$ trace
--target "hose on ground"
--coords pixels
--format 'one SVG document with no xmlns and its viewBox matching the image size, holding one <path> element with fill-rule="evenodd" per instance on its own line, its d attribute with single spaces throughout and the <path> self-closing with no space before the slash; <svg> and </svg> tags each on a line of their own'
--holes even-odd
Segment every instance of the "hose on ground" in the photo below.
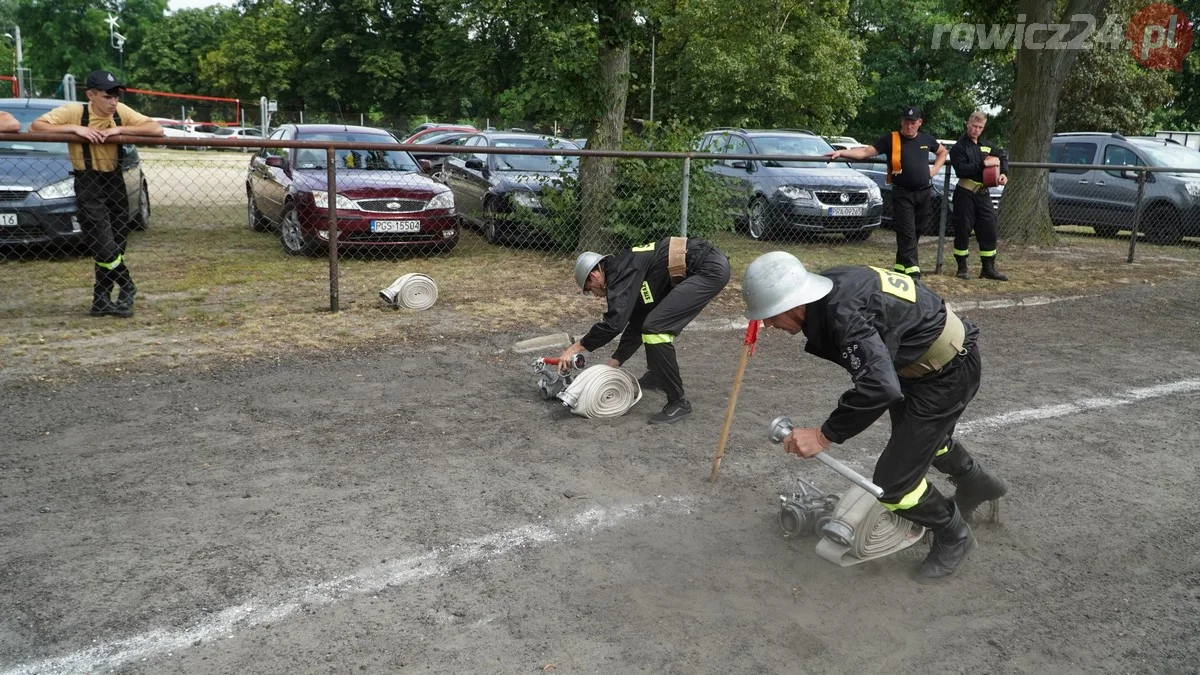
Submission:
<svg viewBox="0 0 1200 675">
<path fill-rule="evenodd" d="M 572 413 L 588 418 L 602 418 L 617 417 L 623 415 L 642 398 L 642 391 L 637 379 L 628 371 L 605 365 L 595 365 L 580 371 L 566 390 L 559 394 L 559 398 L 570 408 Z"/>
<path fill-rule="evenodd" d="M 421 273 L 408 273 L 400 277 L 387 288 L 379 292 L 380 296 L 388 303 L 401 308 L 420 311 L 430 308 L 436 301 L 438 293 L 437 286 L 431 278 Z"/>
</svg>

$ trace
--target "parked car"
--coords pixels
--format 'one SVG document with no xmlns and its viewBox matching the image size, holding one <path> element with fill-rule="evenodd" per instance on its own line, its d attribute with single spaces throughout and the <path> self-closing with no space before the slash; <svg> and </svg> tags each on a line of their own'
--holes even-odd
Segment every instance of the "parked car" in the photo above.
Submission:
<svg viewBox="0 0 1200 675">
<path fill-rule="evenodd" d="M 920 230 L 920 234 L 935 235 L 939 234 L 943 193 L 947 172 L 950 177 L 950 208 L 952 208 L 953 194 L 958 182 L 958 178 L 947 160 L 932 181 L 929 219 Z M 886 164 L 881 161 L 876 163 L 868 162 L 853 162 L 851 166 L 875 182 L 880 188 L 883 199 L 882 227 L 893 230 L 893 208 L 891 187 L 886 178 Z M 989 195 L 994 208 L 998 209 L 1004 189 L 1003 185 L 989 188 Z M 947 236 L 953 236 L 953 230 L 948 211 L 946 228 Z M 931 164 L 937 156 L 933 153 L 928 153 Z"/>
<path fill-rule="evenodd" d="M 337 192 L 334 196 L 337 216 L 339 249 L 405 248 L 447 252 L 457 245 L 459 234 L 454 198 L 449 188 L 420 173 L 418 163 L 403 150 L 374 150 L 336 149 Z M 324 149 L 266 147 L 251 158 L 246 183 L 248 225 L 255 231 L 278 229 L 283 248 L 292 255 L 317 255 L 328 246 L 328 188 L 327 153 Z M 348 143 L 381 143 L 399 146 L 399 142 L 385 130 L 354 126 L 313 124 L 283 125 L 270 136 L 269 141 L 310 141 Z"/>
<path fill-rule="evenodd" d="M 1049 175 L 1049 205 L 1052 222 L 1057 225 L 1083 225 L 1092 227 L 1096 234 L 1107 236 L 1132 228 L 1136 214 L 1138 188 L 1137 173 L 1121 168 L 1133 166 L 1171 167 L 1182 169 L 1200 169 L 1200 152 L 1166 139 L 1149 137 L 1127 137 L 1113 133 L 1061 133 L 1052 137 L 1049 161 L 1053 163 L 1091 165 L 1097 164 L 1112 165 L 1113 169 L 1051 169 Z M 1141 220 L 1138 227 L 1148 242 L 1165 244 L 1176 243 L 1184 236 L 1200 236 L 1200 172 L 1150 172 L 1145 182 Z"/>
<path fill-rule="evenodd" d="M 581 149 L 586 149 L 588 138 L 576 138 L 571 140 Z"/>
<path fill-rule="evenodd" d="M 262 137 L 261 129 L 251 127 L 229 126 L 227 127 L 220 127 L 211 134 L 214 139 L 233 140 L 260 140 Z M 242 152 L 255 152 L 258 148 L 250 147 L 240 147 L 236 148 L 226 147 L 218 147 L 219 150 L 234 150 Z"/>
<path fill-rule="evenodd" d="M 404 141 L 419 145 L 461 145 L 474 131 L 454 130 L 452 131 L 441 131 L 422 135 L 414 141 Z M 428 160 L 432 167 L 442 164 L 449 153 L 443 152 L 410 151 L 411 155 L 418 160 Z"/>
<path fill-rule="evenodd" d="M 735 224 L 744 229 L 751 238 L 758 240 L 785 233 L 818 234 L 840 234 L 850 241 L 865 241 L 879 225 L 883 206 L 879 188 L 870 180 L 843 162 L 729 159 L 716 161 L 705 166 L 705 170 L 725 180 L 731 187 L 736 201 L 733 207 Z M 811 132 L 787 130 L 717 129 L 704 133 L 699 145 L 700 151 L 727 154 L 820 156 L 834 151 L 825 140 Z"/>
<path fill-rule="evenodd" d="M 77 219 L 73 177 L 66 143 L 35 142 L 22 140 L 0 141 L 0 246 L 13 247 L 39 246 L 65 248 L 75 247 L 83 242 L 82 230 Z M 149 226 L 150 202 L 147 182 L 143 174 L 137 146 L 125 145 L 119 166 L 127 193 L 127 224 L 133 230 L 144 230 Z M 27 130 L 30 123 L 48 111 L 64 104 L 63 100 L 45 99 L 0 99 L 0 109 L 8 112 L 21 122 L 23 130 Z"/>
<path fill-rule="evenodd" d="M 430 135 L 441 134 L 447 132 L 460 132 L 466 134 L 478 132 L 475 127 L 468 125 L 432 125 L 415 131 L 402 141 L 407 144 L 424 143 L 424 138 Z"/>
<path fill-rule="evenodd" d="M 541 198 L 548 190 L 562 190 L 565 180 L 576 175 L 578 166 L 577 157 L 549 155 L 495 154 L 473 153 L 472 148 L 485 147 L 500 148 L 579 149 L 577 145 L 566 139 L 529 133 L 507 132 L 480 132 L 467 137 L 462 143 L 463 151 L 449 156 L 442 166 L 463 218 L 479 226 L 488 242 L 495 243 L 503 241 L 536 245 L 547 243 L 535 230 L 510 214 L 524 212 L 545 216 L 547 212 Z"/>
<path fill-rule="evenodd" d="M 185 138 L 193 140 L 201 140 L 211 138 L 211 134 L 197 131 L 183 122 L 167 118 L 151 118 L 156 122 L 163 127 L 165 137 L 172 138 Z M 169 146 L 186 150 L 207 150 L 208 146 Z"/>
</svg>

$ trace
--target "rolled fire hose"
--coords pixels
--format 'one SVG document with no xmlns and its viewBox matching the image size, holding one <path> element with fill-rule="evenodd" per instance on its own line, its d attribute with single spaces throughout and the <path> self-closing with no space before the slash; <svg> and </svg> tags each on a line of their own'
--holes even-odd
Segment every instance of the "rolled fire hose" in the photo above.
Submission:
<svg viewBox="0 0 1200 675">
<path fill-rule="evenodd" d="M 421 273 L 408 273 L 400 277 L 387 288 L 379 292 L 380 296 L 388 303 L 402 308 L 420 311 L 427 309 L 436 302 L 438 291 L 437 286 L 431 278 Z"/>
<path fill-rule="evenodd" d="M 916 543 L 924 534 L 924 528 L 903 518 L 881 506 L 875 497 L 858 486 L 850 486 L 841 497 L 829 522 L 822 529 L 823 538 L 817 544 L 816 551 L 819 556 L 842 567 L 850 566 L 895 553 Z"/>
<path fill-rule="evenodd" d="M 623 415 L 642 398 L 642 391 L 637 379 L 628 371 L 605 365 L 594 365 L 579 372 L 574 378 L 573 382 L 558 396 L 573 413 L 588 418 L 602 418 L 617 417 Z"/>
</svg>

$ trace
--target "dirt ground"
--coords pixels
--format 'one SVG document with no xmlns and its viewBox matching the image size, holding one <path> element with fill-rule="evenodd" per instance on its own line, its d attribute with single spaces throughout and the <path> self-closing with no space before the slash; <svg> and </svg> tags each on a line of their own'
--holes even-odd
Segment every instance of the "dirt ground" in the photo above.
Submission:
<svg viewBox="0 0 1200 675">
<path fill-rule="evenodd" d="M 814 555 L 814 539 L 784 540 L 777 526 L 778 498 L 804 477 L 831 491 L 846 485 L 822 465 L 789 457 L 767 441 L 767 423 L 781 413 L 802 424 L 818 424 L 850 382 L 842 370 L 802 353 L 803 338 L 768 333 L 750 363 L 718 483 L 706 483 L 743 337 L 734 331 L 687 331 L 678 344 L 695 416 L 673 427 L 651 427 L 644 422 L 663 402 L 655 391 L 623 418 L 598 422 L 577 418 L 538 397 L 529 356 L 504 350 L 523 335 L 506 335 L 305 360 L 252 361 L 201 373 L 148 373 L 54 384 L 20 381 L 2 384 L 4 433 L 0 477 L 0 672 L 257 673 L 339 672 L 652 673 L 1192 673 L 1200 671 L 1200 537 L 1192 514 L 1200 401 L 1200 279 L 1169 283 L 1132 286 L 1047 305 L 967 311 L 981 328 L 986 380 L 959 429 L 962 442 L 1013 486 L 996 525 L 977 527 L 979 548 L 951 580 L 927 587 L 909 580 L 923 546 L 853 568 L 837 568 Z M 885 420 L 830 453 L 866 472 L 888 432 Z M 577 333 L 585 326 L 550 326 Z"/>
</svg>

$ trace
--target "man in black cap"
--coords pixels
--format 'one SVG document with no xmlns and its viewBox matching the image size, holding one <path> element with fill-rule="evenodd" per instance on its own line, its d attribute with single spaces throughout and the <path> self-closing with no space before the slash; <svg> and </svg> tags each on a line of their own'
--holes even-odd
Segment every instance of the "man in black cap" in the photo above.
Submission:
<svg viewBox="0 0 1200 675">
<path fill-rule="evenodd" d="M 115 135 L 164 136 L 162 126 L 120 102 L 125 85 L 107 71 L 99 70 L 89 74 L 86 79 L 87 104 L 70 103 L 51 110 L 34 121 L 28 129 L 32 132 L 69 132 L 81 137 L 87 143 L 69 143 L 69 155 L 72 162 L 78 219 L 95 262 L 94 296 L 90 312 L 91 316 L 116 316 L 126 318 L 132 316 L 136 288 L 124 260 L 127 232 L 128 196 L 120 165 L 124 152 L 122 146 L 107 141 Z M 120 290 L 115 303 L 110 297 L 115 284 Z"/>
<path fill-rule="evenodd" d="M 919 131 L 923 120 L 923 112 L 918 106 L 908 106 L 902 111 L 899 130 L 878 137 L 872 145 L 835 151 L 828 156 L 832 159 L 842 158 L 856 160 L 867 159 L 881 154 L 886 155 L 888 182 L 892 185 L 893 223 L 897 239 L 897 250 L 894 270 L 914 278 L 920 278 L 917 243 L 921 232 L 917 224 L 923 227 L 930 217 L 930 191 L 933 176 L 937 175 L 947 158 L 948 152 L 933 136 Z M 936 153 L 934 164 L 929 163 L 929 153 Z"/>
</svg>

